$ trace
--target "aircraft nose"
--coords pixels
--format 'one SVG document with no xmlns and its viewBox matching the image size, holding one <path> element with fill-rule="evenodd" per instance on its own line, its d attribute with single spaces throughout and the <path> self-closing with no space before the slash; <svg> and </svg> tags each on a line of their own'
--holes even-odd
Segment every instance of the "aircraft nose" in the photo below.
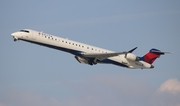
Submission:
<svg viewBox="0 0 180 106">
<path fill-rule="evenodd" d="M 16 41 L 18 40 L 18 33 L 16 32 L 11 34 L 13 37 L 15 42 Z"/>
<path fill-rule="evenodd" d="M 18 35 L 17 32 L 15 32 L 10 35 L 14 36 L 17 36 Z"/>
<path fill-rule="evenodd" d="M 15 33 L 10 34 L 13 36 L 15 36 Z"/>
</svg>

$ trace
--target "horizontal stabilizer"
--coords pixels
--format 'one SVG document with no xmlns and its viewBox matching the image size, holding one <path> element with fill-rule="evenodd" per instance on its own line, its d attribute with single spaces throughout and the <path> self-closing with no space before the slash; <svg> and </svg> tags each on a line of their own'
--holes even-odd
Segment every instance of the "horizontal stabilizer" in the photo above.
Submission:
<svg viewBox="0 0 180 106">
<path fill-rule="evenodd" d="M 172 52 L 165 52 L 153 50 L 150 51 L 154 53 L 167 54 L 172 54 Z"/>
</svg>

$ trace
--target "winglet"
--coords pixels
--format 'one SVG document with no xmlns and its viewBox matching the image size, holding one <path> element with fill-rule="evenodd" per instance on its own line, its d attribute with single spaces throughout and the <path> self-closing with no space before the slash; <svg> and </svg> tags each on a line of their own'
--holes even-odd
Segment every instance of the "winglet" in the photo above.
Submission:
<svg viewBox="0 0 180 106">
<path fill-rule="evenodd" d="M 135 49 L 136 51 L 137 47 L 134 48 L 128 51 L 130 53 L 132 53 Z"/>
</svg>

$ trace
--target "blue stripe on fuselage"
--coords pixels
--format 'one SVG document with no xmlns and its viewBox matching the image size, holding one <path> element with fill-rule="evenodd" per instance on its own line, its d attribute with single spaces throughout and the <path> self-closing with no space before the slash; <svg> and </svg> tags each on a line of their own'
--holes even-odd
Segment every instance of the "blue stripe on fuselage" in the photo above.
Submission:
<svg viewBox="0 0 180 106">
<path fill-rule="evenodd" d="M 77 56 L 82 56 L 82 53 L 81 55 L 82 51 L 75 50 L 61 47 L 48 44 L 46 44 L 38 42 L 31 41 L 22 39 L 18 39 L 20 40 L 32 43 L 40 45 L 51 48 L 58 50 L 59 50 L 70 53 Z M 98 62 L 101 63 L 105 63 L 117 65 L 123 67 L 128 67 L 128 66 L 118 62 L 108 59 L 104 59 L 104 60 Z M 90 59 L 92 59 L 91 57 Z"/>
<path fill-rule="evenodd" d="M 46 44 L 38 42 L 31 41 L 22 39 L 19 40 L 21 40 L 32 43 L 36 44 L 47 47 L 52 48 L 58 50 L 59 50 L 70 53 L 74 55 L 81 56 L 81 53 L 83 52 L 71 49 L 69 49 L 61 47 L 48 44 Z"/>
</svg>

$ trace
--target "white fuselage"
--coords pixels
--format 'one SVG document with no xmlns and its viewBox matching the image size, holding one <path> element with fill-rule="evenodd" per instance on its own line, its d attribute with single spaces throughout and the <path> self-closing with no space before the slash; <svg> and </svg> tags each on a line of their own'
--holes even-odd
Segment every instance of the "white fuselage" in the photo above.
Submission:
<svg viewBox="0 0 180 106">
<path fill-rule="evenodd" d="M 26 29 L 13 33 L 12 34 L 12 35 L 15 41 L 17 40 L 21 40 L 29 42 L 40 45 L 48 47 L 59 50 L 67 52 L 72 54 L 76 56 L 81 56 L 83 52 L 84 53 L 115 53 L 112 51 L 108 50 L 93 46 L 78 42 L 67 39 L 66 39 L 59 37 L 48 34 L 41 32 L 36 31 L 28 29 Z M 121 54 L 121 55 L 110 57 L 104 60 L 100 61 L 97 62 L 100 63 L 108 63 L 113 64 L 124 67 L 131 68 L 140 68 L 142 69 L 147 68 L 151 68 L 151 64 L 147 63 L 143 61 L 131 61 L 125 58 L 125 54 Z"/>
</svg>

